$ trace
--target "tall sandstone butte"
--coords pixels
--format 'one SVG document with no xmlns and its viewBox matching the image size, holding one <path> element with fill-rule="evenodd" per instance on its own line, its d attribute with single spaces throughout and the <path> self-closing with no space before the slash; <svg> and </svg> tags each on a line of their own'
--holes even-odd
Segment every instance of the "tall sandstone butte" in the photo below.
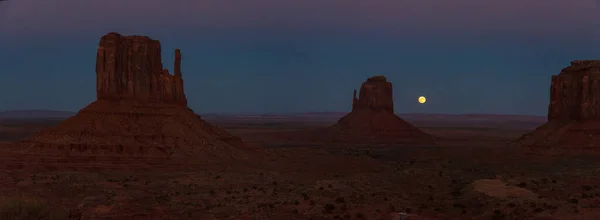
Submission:
<svg viewBox="0 0 600 220">
<path fill-rule="evenodd" d="M 578 60 L 571 62 L 571 65 L 565 68 L 557 75 L 552 75 L 550 90 L 550 102 L 548 110 L 548 122 L 539 127 L 534 131 L 525 135 L 517 141 L 526 146 L 549 147 L 559 147 L 600 148 L 600 60 Z"/>
<path fill-rule="evenodd" d="M 358 98 L 355 89 L 352 106 L 352 111 L 343 117 L 334 125 L 330 128 L 340 133 L 344 133 L 347 139 L 356 142 L 366 141 L 371 142 L 413 143 L 422 143 L 429 144 L 433 143 L 433 137 L 423 132 L 411 124 L 407 122 L 395 114 L 394 110 L 392 84 L 388 82 L 385 76 L 375 76 L 368 79 L 361 85 Z"/>
<path fill-rule="evenodd" d="M 30 138 L 16 144 L 18 150 L 31 154 L 79 156 L 91 156 L 169 158 L 178 158 L 177 161 L 205 162 L 248 158 L 242 140 L 204 121 L 188 107 L 183 88 L 183 81 L 181 71 L 181 54 L 179 50 L 175 50 L 174 76 L 162 67 L 160 42 L 144 36 L 122 36 L 116 33 L 109 33 L 101 38 L 97 54 L 96 72 L 97 76 L 97 99 L 73 116 L 55 127 L 41 132 Z"/>
<path fill-rule="evenodd" d="M 183 81 L 181 71 L 181 55 L 178 49 L 175 52 L 174 75 L 171 75 L 167 70 L 162 68 L 161 51 L 160 42 L 144 36 L 122 36 L 116 33 L 109 33 L 101 38 L 97 54 L 96 72 L 97 74 L 97 100 L 132 100 L 148 102 L 153 102 L 178 103 L 185 106 L 187 103 L 183 88 Z"/>
</svg>

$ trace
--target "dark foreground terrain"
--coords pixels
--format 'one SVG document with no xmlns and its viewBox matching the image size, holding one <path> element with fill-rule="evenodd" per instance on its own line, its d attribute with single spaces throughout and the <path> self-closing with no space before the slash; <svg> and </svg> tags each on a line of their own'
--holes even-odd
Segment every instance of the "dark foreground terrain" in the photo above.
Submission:
<svg viewBox="0 0 600 220">
<path fill-rule="evenodd" d="M 348 145 L 290 141 L 283 138 L 296 131 L 311 129 L 323 125 L 314 123 L 274 122 L 267 123 L 229 120 L 225 122 L 212 121 L 230 132 L 243 138 L 256 156 L 255 162 L 248 164 L 209 165 L 188 170 L 157 166 L 154 170 L 150 164 L 144 171 L 120 164 L 99 164 L 95 166 L 73 163 L 66 165 L 59 161 L 48 160 L 32 165 L 29 158 L 19 158 L 9 153 L 0 153 L 0 219 L 15 219 L 18 214 L 8 212 L 19 210 L 30 215 L 51 216 L 51 219 L 86 219 L 237 219 L 400 219 L 397 212 L 405 212 L 411 219 L 600 219 L 600 156 L 594 153 L 559 150 L 532 150 L 515 147 L 508 142 L 531 130 L 519 127 L 522 123 L 509 124 L 471 127 L 443 125 L 438 127 L 429 122 L 421 126 L 424 132 L 440 137 L 437 146 Z M 54 125 L 61 120 L 12 119 L 0 122 L 0 137 L 4 144 L 30 135 L 37 130 Z M 29 219 L 45 219 L 35 216 Z"/>
</svg>

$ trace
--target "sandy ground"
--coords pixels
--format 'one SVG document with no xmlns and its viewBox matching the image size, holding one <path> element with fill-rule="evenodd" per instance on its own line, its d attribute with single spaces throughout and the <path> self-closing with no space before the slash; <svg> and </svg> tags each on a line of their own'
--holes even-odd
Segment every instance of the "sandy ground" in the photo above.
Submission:
<svg viewBox="0 0 600 220">
<path fill-rule="evenodd" d="M 594 154 L 540 151 L 513 147 L 507 143 L 526 131 L 518 129 L 446 128 L 423 128 L 428 133 L 445 138 L 437 146 L 351 145 L 328 145 L 320 143 L 298 143 L 282 141 L 277 135 L 294 130 L 307 128 L 237 124 L 221 125 L 231 132 L 244 138 L 248 145 L 255 147 L 256 161 L 252 165 L 229 162 L 228 166 L 209 165 L 188 170 L 168 166 L 143 170 L 129 169 L 127 164 L 106 164 L 106 168 L 55 164 L 31 164 L 26 157 L 21 158 L 5 153 L 0 156 L 0 192 L 4 199 L 19 196 L 47 201 L 50 207 L 87 219 L 337 219 L 400 219 L 397 213 L 404 212 L 409 219 L 600 219 L 600 156 Z M 22 161 L 22 166 L 15 166 L 15 161 Z"/>
</svg>

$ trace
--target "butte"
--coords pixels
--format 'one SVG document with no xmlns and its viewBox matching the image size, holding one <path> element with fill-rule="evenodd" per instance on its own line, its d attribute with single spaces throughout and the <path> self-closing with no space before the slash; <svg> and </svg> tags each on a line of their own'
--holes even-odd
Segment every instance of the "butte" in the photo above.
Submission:
<svg viewBox="0 0 600 220">
<path fill-rule="evenodd" d="M 361 85 L 358 98 L 355 89 L 353 99 L 351 112 L 344 116 L 334 125 L 329 127 L 322 132 L 326 139 L 338 142 L 359 143 L 392 144 L 434 144 L 434 138 L 396 115 L 394 111 L 392 84 L 388 82 L 385 76 L 375 76 L 368 79 Z"/>
<path fill-rule="evenodd" d="M 96 158 L 108 157 L 113 158 L 131 157 L 140 158 L 167 158 L 179 162 L 199 163 L 248 158 L 242 140 L 204 121 L 187 106 L 187 100 L 184 92 L 181 68 L 181 55 L 179 49 L 175 50 L 174 73 L 172 76 L 161 64 L 161 42 L 142 36 L 122 36 L 117 33 L 109 33 L 101 38 L 97 52 L 96 69 L 96 86 L 97 100 L 82 109 L 74 116 L 69 118 L 55 127 L 43 131 L 29 138 L 13 144 L 13 149 L 21 153 L 48 156 L 60 156 Z"/>
<path fill-rule="evenodd" d="M 524 146 L 548 148 L 559 148 L 600 149 L 600 60 L 581 60 L 579 61 L 572 61 L 570 66 L 566 67 L 557 75 L 553 75 L 551 79 L 550 94 L 550 101 L 547 118 L 547 122 L 532 132 L 524 135 L 516 142 Z"/>
</svg>

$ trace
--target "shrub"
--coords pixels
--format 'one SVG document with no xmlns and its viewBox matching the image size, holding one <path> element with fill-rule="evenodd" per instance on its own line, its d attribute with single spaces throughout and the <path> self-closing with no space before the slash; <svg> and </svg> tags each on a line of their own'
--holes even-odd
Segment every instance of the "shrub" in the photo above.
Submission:
<svg viewBox="0 0 600 220">
<path fill-rule="evenodd" d="M 332 204 L 326 204 L 324 207 L 325 214 L 326 213 L 331 213 L 335 210 L 335 206 Z"/>
</svg>

